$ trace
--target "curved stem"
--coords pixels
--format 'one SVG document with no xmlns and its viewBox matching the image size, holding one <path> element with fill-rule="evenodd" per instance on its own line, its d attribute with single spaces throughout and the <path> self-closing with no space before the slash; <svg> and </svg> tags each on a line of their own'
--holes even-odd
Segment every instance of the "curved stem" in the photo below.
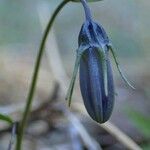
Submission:
<svg viewBox="0 0 150 150">
<path fill-rule="evenodd" d="M 51 28 L 56 17 L 60 11 L 70 0 L 63 0 L 56 9 L 53 14 L 47 26 L 43 36 L 39 50 L 36 61 L 34 70 L 31 83 L 27 99 L 27 101 L 24 113 L 23 112 L 23 117 L 18 129 L 17 141 L 16 146 L 16 150 L 21 150 L 23 137 L 26 124 L 27 120 L 32 104 L 33 98 L 35 91 L 38 75 L 41 62 L 44 50 L 44 46 L 47 39 L 48 34 Z"/>
<path fill-rule="evenodd" d="M 92 17 L 90 9 L 88 5 L 87 6 L 87 1 L 85 0 L 81 0 L 81 2 L 84 8 L 86 20 L 91 21 L 92 19 Z"/>
</svg>

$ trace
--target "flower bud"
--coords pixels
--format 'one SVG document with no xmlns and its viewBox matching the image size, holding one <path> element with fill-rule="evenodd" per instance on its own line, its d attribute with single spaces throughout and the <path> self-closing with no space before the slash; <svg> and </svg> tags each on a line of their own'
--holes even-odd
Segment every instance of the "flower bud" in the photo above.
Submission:
<svg viewBox="0 0 150 150">
<path fill-rule="evenodd" d="M 112 71 L 108 53 L 109 53 L 109 49 L 112 53 L 118 70 L 120 74 L 123 79 L 130 87 L 134 89 L 134 88 L 129 82 L 124 75 L 121 70 L 115 54 L 114 50 L 104 29 L 102 26 L 94 22 L 92 19 L 89 7 L 88 8 L 86 0 L 80 0 L 83 5 L 85 12 L 86 19 L 82 26 L 78 39 L 79 47 L 77 51 L 77 56 L 76 58 L 74 70 L 72 78 L 67 95 L 66 99 L 69 101 L 69 107 L 70 105 L 75 81 L 78 70 L 79 65 L 80 67 L 80 86 L 81 92 L 86 109 L 89 114 L 92 118 L 94 120 L 98 122 L 99 123 L 103 123 L 107 121 L 110 117 L 113 109 L 115 97 L 115 93 L 114 86 Z"/>
<path fill-rule="evenodd" d="M 88 113 L 94 120 L 100 123 L 103 123 L 107 121 L 111 115 L 114 103 L 114 86 L 112 72 L 110 62 L 108 56 L 108 51 L 107 44 L 109 41 L 107 36 L 103 28 L 97 24 L 92 21 L 85 21 L 80 32 L 79 37 L 79 46 L 81 50 L 83 47 L 87 47 L 87 48 L 82 54 L 80 61 L 80 87 L 84 103 Z"/>
</svg>

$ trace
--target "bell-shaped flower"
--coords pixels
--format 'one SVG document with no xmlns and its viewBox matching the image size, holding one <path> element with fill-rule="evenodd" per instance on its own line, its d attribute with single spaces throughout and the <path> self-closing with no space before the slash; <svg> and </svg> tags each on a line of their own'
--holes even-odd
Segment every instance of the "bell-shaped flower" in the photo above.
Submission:
<svg viewBox="0 0 150 150">
<path fill-rule="evenodd" d="M 106 122 L 110 117 L 113 109 L 114 104 L 115 96 L 114 84 L 112 71 L 110 62 L 109 57 L 109 50 L 111 51 L 113 55 L 118 69 L 121 75 L 127 84 L 133 88 L 134 88 L 127 80 L 121 71 L 117 60 L 112 46 L 106 33 L 103 27 L 95 22 L 93 20 L 91 16 L 90 10 L 85 0 L 81 0 L 82 3 L 84 7 L 86 19 L 82 26 L 81 30 L 79 34 L 79 40 L 78 38 L 79 47 L 77 51 L 77 55 L 73 74 L 72 78 L 66 99 L 69 101 L 69 106 L 71 103 L 71 99 L 75 81 L 78 70 L 79 65 L 80 67 L 80 74 L 79 72 L 80 80 L 80 86 L 81 92 L 86 109 L 89 114 L 92 118 L 94 120 L 97 122 L 102 123 Z"/>
</svg>

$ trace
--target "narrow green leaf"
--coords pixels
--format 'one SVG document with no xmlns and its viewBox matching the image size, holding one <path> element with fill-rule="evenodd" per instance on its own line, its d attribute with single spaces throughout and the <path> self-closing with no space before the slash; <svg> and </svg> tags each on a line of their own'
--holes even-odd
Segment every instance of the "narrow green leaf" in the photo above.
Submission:
<svg viewBox="0 0 150 150">
<path fill-rule="evenodd" d="M 3 114 L 0 114 L 0 120 L 6 121 L 7 122 L 11 124 L 13 123 L 12 119 L 8 116 Z"/>
<path fill-rule="evenodd" d="M 87 2 L 96 2 L 101 1 L 103 0 L 87 0 Z M 74 2 L 80 2 L 80 0 L 71 0 Z"/>
</svg>

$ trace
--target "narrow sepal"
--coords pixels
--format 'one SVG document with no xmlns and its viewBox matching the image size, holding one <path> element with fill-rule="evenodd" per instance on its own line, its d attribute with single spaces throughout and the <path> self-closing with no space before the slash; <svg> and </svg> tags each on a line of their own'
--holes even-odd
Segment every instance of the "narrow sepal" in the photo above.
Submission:
<svg viewBox="0 0 150 150">
<path fill-rule="evenodd" d="M 66 98 L 64 98 L 68 101 L 68 105 L 70 108 L 72 97 L 73 91 L 76 78 L 78 70 L 80 64 L 80 60 L 85 50 L 88 49 L 88 46 L 81 46 L 77 49 L 76 53 L 77 51 L 77 55 L 76 58 L 73 72 L 71 80 L 68 91 L 67 92 Z"/>
<path fill-rule="evenodd" d="M 70 108 L 72 96 L 73 91 L 76 78 L 79 66 L 80 62 L 81 55 L 77 55 L 76 57 L 75 64 L 72 77 L 71 80 L 68 91 L 67 90 L 66 100 L 68 101 L 68 105 Z"/>
<path fill-rule="evenodd" d="M 110 45 L 108 46 L 112 54 L 116 64 L 118 70 L 121 76 L 124 81 L 130 88 L 135 89 L 135 88 L 126 77 L 123 73 L 121 69 L 118 61 L 117 58 L 116 54 L 112 45 Z"/>
</svg>

